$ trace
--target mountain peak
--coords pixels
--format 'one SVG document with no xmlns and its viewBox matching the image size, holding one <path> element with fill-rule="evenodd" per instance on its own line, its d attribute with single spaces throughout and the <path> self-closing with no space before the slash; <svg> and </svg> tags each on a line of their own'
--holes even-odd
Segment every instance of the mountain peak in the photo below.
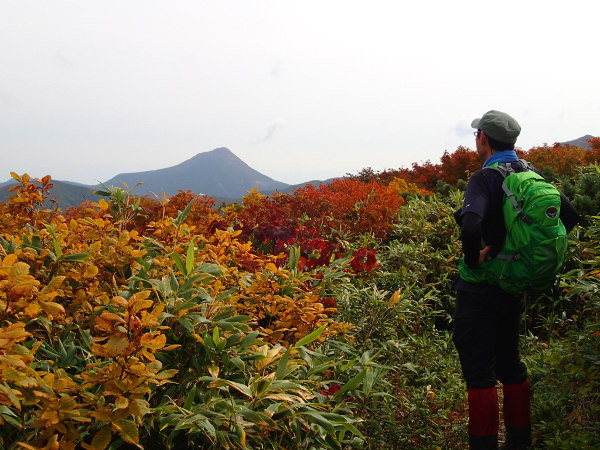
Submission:
<svg viewBox="0 0 600 450">
<path fill-rule="evenodd" d="M 152 192 L 159 193 L 163 191 L 169 196 L 176 194 L 178 190 L 188 190 L 198 193 L 202 192 L 214 197 L 227 198 L 242 198 L 246 192 L 255 187 L 261 192 L 269 194 L 275 191 L 285 189 L 288 184 L 277 181 L 253 169 L 227 148 L 221 147 L 210 151 L 199 153 L 187 160 L 172 167 L 142 172 L 120 174 L 105 183 L 107 185 L 120 185 L 123 181 L 130 187 L 142 181 L 143 185 L 135 192 L 139 194 Z"/>
<path fill-rule="evenodd" d="M 570 145 L 575 147 L 579 147 L 583 149 L 591 149 L 591 145 L 589 144 L 588 140 L 594 138 L 594 136 L 590 135 L 585 135 L 581 137 L 570 141 L 562 142 L 559 144 L 564 145 Z"/>
</svg>

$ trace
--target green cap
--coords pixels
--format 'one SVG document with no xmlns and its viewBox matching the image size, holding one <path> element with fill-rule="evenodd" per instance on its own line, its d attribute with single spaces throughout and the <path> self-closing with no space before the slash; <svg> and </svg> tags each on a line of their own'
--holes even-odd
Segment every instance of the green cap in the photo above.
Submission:
<svg viewBox="0 0 600 450">
<path fill-rule="evenodd" d="M 480 118 L 473 120 L 471 126 L 474 128 L 482 130 L 486 135 L 500 142 L 510 144 L 514 144 L 520 134 L 521 128 L 517 121 L 509 115 L 503 112 L 492 110 L 487 112 Z"/>
</svg>

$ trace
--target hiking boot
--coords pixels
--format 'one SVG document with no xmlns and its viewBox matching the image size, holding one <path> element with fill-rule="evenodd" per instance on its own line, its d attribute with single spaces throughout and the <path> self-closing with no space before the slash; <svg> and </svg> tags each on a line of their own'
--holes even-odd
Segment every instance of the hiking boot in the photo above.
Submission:
<svg viewBox="0 0 600 450">
<path fill-rule="evenodd" d="M 506 426 L 506 441 L 498 448 L 508 450 L 522 450 L 529 449 L 531 444 L 531 426 L 521 427 Z"/>
</svg>

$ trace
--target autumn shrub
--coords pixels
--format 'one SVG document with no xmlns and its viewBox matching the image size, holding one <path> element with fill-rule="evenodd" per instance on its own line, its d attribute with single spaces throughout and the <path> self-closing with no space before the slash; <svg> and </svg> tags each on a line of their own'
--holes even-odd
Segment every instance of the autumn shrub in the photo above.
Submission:
<svg viewBox="0 0 600 450">
<path fill-rule="evenodd" d="M 381 288 L 392 292 L 407 286 L 412 286 L 414 291 L 424 295 L 430 291 L 437 293 L 433 298 L 438 299 L 434 307 L 447 319 L 440 319 L 448 324 L 450 315 L 453 309 L 453 293 L 451 284 L 456 275 L 457 260 L 460 255 L 459 231 L 452 214 L 462 203 L 462 193 L 455 190 L 448 199 L 438 195 L 425 198 L 412 198 L 401 210 L 393 233 L 381 251 L 381 271 L 378 278 L 378 283 Z"/>
<path fill-rule="evenodd" d="M 600 160 L 600 146 L 597 145 L 590 150 L 567 145 L 562 145 L 557 143 L 552 146 L 535 147 L 528 150 L 518 152 L 519 156 L 530 162 L 537 168 L 541 170 L 548 169 L 558 176 L 571 177 L 576 175 L 578 167 L 591 164 Z"/>
<path fill-rule="evenodd" d="M 576 174 L 571 177 L 561 177 L 560 184 L 562 192 L 570 198 L 574 206 L 583 218 L 582 222 L 585 226 L 588 222 L 588 216 L 597 216 L 600 212 L 600 168 L 597 163 L 585 166 L 578 167 Z"/>
<path fill-rule="evenodd" d="M 239 241 L 234 230 L 217 230 L 212 234 L 198 234 L 198 221 L 187 222 L 194 200 L 173 216 L 146 217 L 145 235 L 139 234 L 136 219 L 147 214 L 139 201 L 121 190 L 109 189 L 107 198 L 65 214 L 39 209 L 39 200 L 26 175 L 12 200 L 0 205 L 3 222 L 0 238 L 0 445 L 6 447 L 41 448 L 104 448 L 124 442 L 135 445 L 179 445 L 183 435 L 189 448 L 225 446 L 243 448 L 249 443 L 291 446 L 299 442 L 322 442 L 324 446 L 336 448 L 361 436 L 343 401 L 362 380 L 341 388 L 333 406 L 319 392 L 328 384 L 327 376 L 312 366 L 305 345 L 312 344 L 311 352 L 319 357 L 318 344 L 327 337 L 345 332 L 349 327 L 330 318 L 337 308 L 320 297 L 320 278 L 314 282 L 297 267 L 287 269 L 278 264 L 278 257 L 255 253 L 249 243 Z M 202 407 L 213 413 L 199 420 Z M 231 412 L 241 413 L 239 421 L 231 420 Z"/>
<path fill-rule="evenodd" d="M 457 227 L 451 214 L 461 199 L 461 193 L 455 193 L 452 199 L 443 199 L 437 196 L 410 198 L 399 212 L 394 231 L 385 243 L 370 242 L 376 251 L 378 266 L 366 275 L 347 282 L 338 282 L 328 293 L 337 299 L 339 319 L 353 324 L 349 334 L 352 338 L 354 353 L 369 352 L 381 366 L 381 375 L 376 384 L 381 390 L 380 394 L 363 402 L 359 415 L 365 419 L 359 428 L 367 438 L 365 442 L 371 448 L 425 448 L 441 445 L 459 448 L 465 444 L 466 430 L 464 392 L 457 356 L 451 343 L 450 317 L 453 307 L 453 294 L 450 284 L 455 273 L 456 259 L 459 250 Z M 361 246 L 368 240 L 363 237 L 363 241 L 354 245 Z"/>
<path fill-rule="evenodd" d="M 600 293 L 600 219 L 595 215 L 584 230 L 578 254 L 577 267 L 564 274 L 557 302 L 536 313 L 547 319 L 537 331 L 538 338 L 532 342 L 527 361 L 531 375 L 533 392 L 532 419 L 535 444 L 540 447 L 557 448 L 597 448 L 600 444 L 600 410 L 598 401 L 600 397 Z"/>
<path fill-rule="evenodd" d="M 116 448 L 121 445 L 154 448 L 460 448 L 467 446 L 465 387 L 450 332 L 454 295 L 451 286 L 460 253 L 457 227 L 451 214 L 462 203 L 462 192 L 452 187 L 443 195 L 422 195 L 423 187 L 441 178 L 440 165 L 427 164 L 414 171 L 364 172 L 364 181 L 350 177 L 326 187 L 307 187 L 292 194 L 264 196 L 253 190 L 239 203 L 215 210 L 211 200 L 182 192 L 170 198 L 138 198 L 125 189 L 107 188 L 101 200 L 62 212 L 46 207 L 52 179 L 32 180 L 24 174 L 8 202 L 0 203 L 0 447 L 18 448 Z M 590 223 L 571 232 L 568 258 L 560 285 L 550 296 L 529 297 L 524 355 L 529 368 L 534 392 L 533 424 L 535 444 L 555 448 L 598 447 L 598 292 L 598 225 L 593 208 L 585 213 Z M 597 170 L 592 166 L 575 172 L 562 189 L 576 198 L 595 192 Z M 462 150 L 443 159 L 456 178 L 469 171 L 473 154 Z"/>
<path fill-rule="evenodd" d="M 256 193 L 250 193 L 242 202 L 242 209 L 237 213 L 237 218 L 245 227 L 258 228 L 268 225 L 276 225 L 288 227 L 298 238 L 323 238 L 333 240 L 355 236 L 365 233 L 372 233 L 383 239 L 391 229 L 394 218 L 404 201 L 395 190 L 374 182 L 364 182 L 348 179 L 338 179 L 329 184 L 316 187 L 308 185 L 295 191 L 293 195 L 277 194 L 271 197 L 266 197 Z"/>
</svg>

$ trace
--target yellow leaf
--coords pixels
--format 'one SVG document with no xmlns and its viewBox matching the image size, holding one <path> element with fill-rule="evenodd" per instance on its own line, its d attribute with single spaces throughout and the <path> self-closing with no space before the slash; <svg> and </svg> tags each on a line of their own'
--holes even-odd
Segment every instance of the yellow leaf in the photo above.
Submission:
<svg viewBox="0 0 600 450">
<path fill-rule="evenodd" d="M 104 199 L 100 199 L 98 202 L 98 204 L 101 210 L 107 210 L 109 208 L 109 204 Z"/>
<path fill-rule="evenodd" d="M 219 374 L 219 367 L 214 365 L 212 365 L 208 367 L 208 370 L 211 376 L 215 378 L 217 378 Z"/>
<path fill-rule="evenodd" d="M 178 370 L 176 369 L 171 369 L 167 370 L 164 370 L 155 375 L 157 379 L 165 380 L 169 378 L 171 378 L 177 374 Z"/>
<path fill-rule="evenodd" d="M 147 291 L 141 291 L 136 293 L 129 299 L 130 313 L 135 314 L 140 311 L 149 308 L 155 303 L 151 300 L 145 300 L 150 296 L 151 292 L 146 290 Z"/>
<path fill-rule="evenodd" d="M 41 305 L 42 310 L 48 314 L 53 315 L 63 315 L 65 314 L 65 310 L 63 306 L 57 303 L 53 302 L 40 302 L 40 307 Z"/>
<path fill-rule="evenodd" d="M 293 396 L 285 394 L 273 394 L 262 397 L 264 399 L 270 399 L 292 403 L 298 403 L 296 402 L 305 403 L 300 398 Z"/>
<path fill-rule="evenodd" d="M 121 437 L 125 442 L 136 445 L 139 441 L 138 427 L 135 423 L 129 420 L 123 419 L 119 419 L 113 424 L 118 430 Z"/>
<path fill-rule="evenodd" d="M 264 268 L 266 269 L 264 270 L 268 270 L 272 272 L 277 272 L 278 270 L 274 263 L 267 263 Z"/>
<path fill-rule="evenodd" d="M 124 297 L 120 296 L 116 296 L 111 299 L 111 302 L 116 304 L 121 307 L 126 308 L 128 307 L 128 302 Z"/>
<path fill-rule="evenodd" d="M 118 409 L 124 409 L 128 407 L 129 405 L 129 400 L 126 398 L 122 396 L 119 396 L 115 401 L 115 407 Z"/>
<path fill-rule="evenodd" d="M 167 341 L 166 336 L 161 334 L 155 337 L 152 333 L 145 333 L 141 339 L 141 346 L 156 350 L 160 349 L 164 347 Z"/>
<path fill-rule="evenodd" d="M 8 339 L 13 340 L 17 342 L 25 339 L 31 335 L 25 329 L 25 324 L 21 322 L 16 322 L 18 323 L 11 324 L 4 329 L 0 328 L 0 339 Z"/>
<path fill-rule="evenodd" d="M 30 278 L 34 278 L 29 276 L 29 265 L 23 262 L 18 262 L 13 264 L 10 270 L 8 279 L 10 284 L 21 284 L 23 280 L 24 282 Z"/>
<path fill-rule="evenodd" d="M 26 317 L 33 318 L 37 317 L 38 314 L 41 308 L 40 309 L 40 304 L 36 302 L 32 302 L 27 305 L 23 311 L 23 313 Z"/>
<path fill-rule="evenodd" d="M 50 290 L 54 290 L 58 289 L 66 278 L 66 276 L 56 276 L 52 278 L 52 280 L 42 289 L 42 293 L 46 292 Z"/>
<path fill-rule="evenodd" d="M 100 409 L 102 410 L 94 411 L 90 411 L 88 414 L 93 417 L 102 422 L 110 422 L 112 418 L 112 413 L 105 408 Z"/>
<path fill-rule="evenodd" d="M 387 306 L 390 307 L 394 306 L 400 299 L 400 290 L 396 290 L 390 298 L 388 302 Z"/>
<path fill-rule="evenodd" d="M 95 277 L 98 273 L 99 271 L 98 267 L 94 265 L 91 265 L 86 268 L 86 269 L 83 276 L 85 277 L 83 278 L 91 278 Z"/>
<path fill-rule="evenodd" d="M 17 255 L 13 254 L 9 254 L 3 259 L 2 264 L 4 266 L 11 266 L 15 264 L 18 260 L 18 259 Z"/>
<path fill-rule="evenodd" d="M 114 357 L 122 355 L 129 345 L 129 341 L 126 336 L 122 335 L 112 335 L 106 344 L 102 346 L 97 344 L 91 344 L 91 351 L 99 356 L 107 356 Z"/>
<path fill-rule="evenodd" d="M 20 400 L 18 396 L 22 397 L 22 393 L 15 389 L 10 388 L 6 383 L 2 383 L 4 384 L 0 384 L 0 393 L 4 393 L 8 398 L 14 407 L 15 406 L 21 412 L 21 404 Z"/>
<path fill-rule="evenodd" d="M 111 441 L 112 437 L 111 425 L 106 425 L 97 432 L 92 440 L 92 448 L 95 450 L 103 450 L 107 448 Z"/>
<path fill-rule="evenodd" d="M 106 345 L 107 349 L 111 355 L 116 356 L 121 355 L 125 349 L 129 346 L 129 342 L 128 338 L 124 335 L 112 335 L 109 339 Z"/>
<path fill-rule="evenodd" d="M 170 351 L 178 348 L 182 345 L 178 344 L 174 344 L 163 348 L 162 350 L 165 351 Z"/>
<path fill-rule="evenodd" d="M 91 244 L 90 248 L 93 253 L 98 253 L 100 250 L 102 246 L 102 244 L 100 241 L 96 241 Z"/>
</svg>

